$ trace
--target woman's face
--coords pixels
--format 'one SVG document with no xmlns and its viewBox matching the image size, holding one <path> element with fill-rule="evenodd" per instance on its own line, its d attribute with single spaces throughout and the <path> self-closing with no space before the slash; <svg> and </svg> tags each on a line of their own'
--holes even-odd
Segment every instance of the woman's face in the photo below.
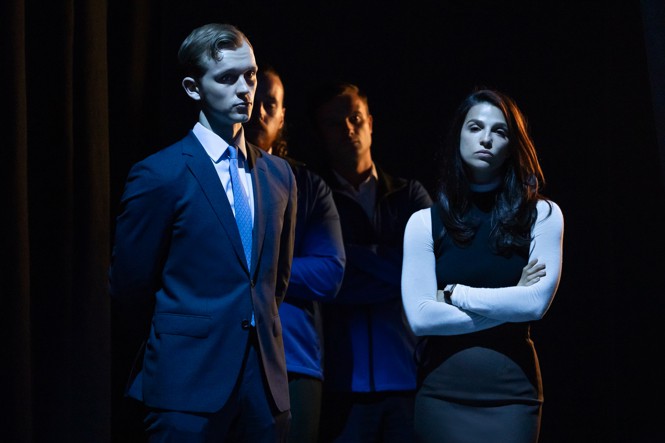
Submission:
<svg viewBox="0 0 665 443">
<path fill-rule="evenodd" d="M 504 164 L 510 155 L 508 127 L 504 116 L 500 109 L 488 103 L 480 103 L 470 108 L 462 126 L 460 136 L 460 155 L 470 174 L 471 181 L 479 184 L 491 182 L 502 174 Z"/>
</svg>

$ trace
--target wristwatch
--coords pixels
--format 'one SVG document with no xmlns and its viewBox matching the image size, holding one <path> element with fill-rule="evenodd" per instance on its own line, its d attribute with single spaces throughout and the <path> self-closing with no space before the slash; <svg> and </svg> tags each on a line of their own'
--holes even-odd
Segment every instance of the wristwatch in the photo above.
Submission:
<svg viewBox="0 0 665 443">
<path fill-rule="evenodd" d="M 456 286 L 456 284 L 450 284 L 445 286 L 443 292 L 444 298 L 444 302 L 452 305 L 452 302 L 451 297 Z"/>
</svg>

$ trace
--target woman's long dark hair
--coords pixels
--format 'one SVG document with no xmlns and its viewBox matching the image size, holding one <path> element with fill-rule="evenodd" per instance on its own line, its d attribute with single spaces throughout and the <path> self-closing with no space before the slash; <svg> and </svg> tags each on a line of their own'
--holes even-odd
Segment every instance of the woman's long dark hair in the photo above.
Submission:
<svg viewBox="0 0 665 443">
<path fill-rule="evenodd" d="M 478 225 L 469 215 L 471 204 L 471 192 L 468 172 L 460 154 L 460 133 L 468 112 L 476 104 L 487 103 L 500 109 L 507 121 L 510 154 L 503 169 L 503 179 L 492 210 L 492 239 L 497 252 L 503 254 L 527 250 L 531 239 L 531 229 L 537 216 L 536 205 L 541 196 L 540 191 L 545 182 L 538 160 L 533 142 L 528 133 L 526 119 L 513 100 L 501 92 L 488 89 L 478 89 L 465 98 L 456 111 L 442 153 L 437 197 L 441 206 L 441 215 L 446 234 L 450 235 L 455 243 L 461 246 L 467 245 L 474 237 Z"/>
</svg>

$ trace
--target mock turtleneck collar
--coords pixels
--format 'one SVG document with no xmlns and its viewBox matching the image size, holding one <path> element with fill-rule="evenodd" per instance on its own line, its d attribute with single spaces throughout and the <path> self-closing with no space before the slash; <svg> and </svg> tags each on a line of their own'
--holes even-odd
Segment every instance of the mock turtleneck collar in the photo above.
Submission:
<svg viewBox="0 0 665 443">
<path fill-rule="evenodd" d="M 495 190 L 500 186 L 501 182 L 501 177 L 497 177 L 496 179 L 490 182 L 481 184 L 469 183 L 470 190 L 474 192 L 479 193 L 489 192 Z"/>
</svg>

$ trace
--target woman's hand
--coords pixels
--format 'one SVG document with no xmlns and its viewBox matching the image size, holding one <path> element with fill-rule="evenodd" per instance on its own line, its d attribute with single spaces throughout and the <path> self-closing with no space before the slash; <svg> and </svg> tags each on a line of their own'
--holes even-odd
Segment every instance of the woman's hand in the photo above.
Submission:
<svg viewBox="0 0 665 443">
<path fill-rule="evenodd" d="M 530 286 L 538 282 L 540 278 L 546 276 L 546 270 L 545 272 L 546 264 L 537 264 L 538 260 L 534 259 L 527 264 L 523 269 L 522 274 L 517 286 Z"/>
</svg>

